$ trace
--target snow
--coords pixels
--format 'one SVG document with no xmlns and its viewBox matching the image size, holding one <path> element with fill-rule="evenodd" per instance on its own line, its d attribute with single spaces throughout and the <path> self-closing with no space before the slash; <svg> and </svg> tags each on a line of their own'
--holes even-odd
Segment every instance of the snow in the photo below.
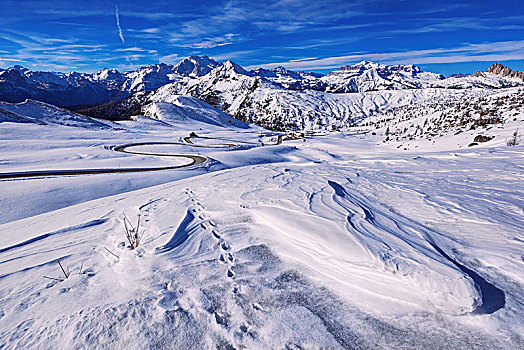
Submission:
<svg viewBox="0 0 524 350">
<path fill-rule="evenodd" d="M 169 94 L 163 95 L 163 89 L 160 89 L 151 99 L 153 102 L 143 108 L 143 114 L 148 117 L 172 124 L 187 123 L 191 123 L 197 120 L 201 122 L 218 126 L 226 126 L 228 125 L 240 127 L 247 127 L 247 124 L 241 122 L 231 117 L 225 113 L 194 97 L 189 96 L 173 95 Z"/>
<path fill-rule="evenodd" d="M 322 130 L 332 130 L 350 127 L 359 120 L 381 110 L 409 105 L 422 101 L 437 102 L 478 94 L 483 95 L 494 94 L 507 87 L 522 86 L 522 82 L 515 79 L 508 79 L 488 73 L 481 77 L 445 78 L 438 74 L 421 71 L 418 67 L 401 65 L 388 66 L 366 61 L 351 67 L 344 67 L 325 76 L 318 77 L 312 74 L 300 73 L 288 71 L 280 67 L 270 71 L 261 69 L 248 72 L 238 65 L 230 61 L 226 61 L 205 75 L 198 78 L 184 80 L 168 84 L 149 94 L 149 98 L 156 102 L 168 102 L 171 95 L 189 95 L 199 98 L 237 118 L 248 123 L 254 123 L 273 130 L 295 130 L 299 131 Z"/>
<path fill-rule="evenodd" d="M 24 102 L 13 104 L 0 101 L 0 110 L 5 117 L 0 120 L 0 122 L 7 121 L 15 122 L 19 121 L 43 124 L 51 124 L 71 126 L 82 127 L 108 127 L 103 122 L 94 120 L 58 107 L 41 102 L 32 100 L 26 100 Z"/>
<path fill-rule="evenodd" d="M 196 77 L 205 75 L 220 64 L 207 56 L 203 55 L 204 56 L 191 56 L 183 60 L 176 65 L 175 65 L 173 70 L 179 74 L 186 76 Z"/>
<path fill-rule="evenodd" d="M 524 276 L 523 185 L 524 145 L 509 147 L 501 140 L 522 126 L 522 113 L 514 117 L 515 110 L 499 106 L 504 122 L 494 140 L 477 147 L 464 147 L 466 137 L 452 129 L 425 147 L 421 138 L 405 151 L 395 142 L 383 142 L 383 124 L 371 135 L 364 125 L 344 132 L 315 132 L 277 145 L 278 133 L 233 121 L 226 114 L 193 97 L 176 95 L 169 85 L 156 92 L 146 115 L 123 122 L 96 121 L 34 102 L 0 105 L 4 110 L 39 123 L 0 122 L 0 173 L 43 170 L 154 167 L 189 164 L 187 159 L 168 155 L 197 155 L 207 158 L 206 163 L 184 168 L 136 173 L 117 173 L 0 179 L 0 347 L 11 348 L 266 348 L 522 348 L 524 344 Z M 494 105 L 502 96 L 520 96 L 518 90 L 506 90 L 496 95 L 479 91 L 460 92 L 431 89 L 334 95 L 314 91 L 294 92 L 263 87 L 258 93 L 269 93 L 271 103 L 296 103 L 305 93 L 334 110 L 361 110 L 407 106 L 405 115 L 423 110 L 440 99 L 489 98 Z M 122 218 L 124 213 L 135 227 L 140 213 L 143 242 L 133 251 L 126 242 Z M 116 153 L 118 146 L 133 144 L 128 150 L 155 155 Z M 65 280 L 57 259 L 72 273 Z M 389 123 L 404 123 L 401 115 Z M 229 74 L 236 74 L 236 66 L 230 65 Z"/>
<path fill-rule="evenodd" d="M 136 93 L 151 91 L 169 83 L 195 78 L 206 74 L 219 64 L 206 56 L 191 56 L 175 66 L 162 63 L 151 65 L 147 65 L 136 70 L 122 73 L 114 69 L 106 68 L 92 74 L 73 72 L 68 73 L 32 71 L 20 66 L 16 66 L 6 69 L 0 69 L 0 96 L 3 101 L 19 102 L 29 98 L 63 106 L 85 106 L 102 104 L 122 99 Z"/>
</svg>

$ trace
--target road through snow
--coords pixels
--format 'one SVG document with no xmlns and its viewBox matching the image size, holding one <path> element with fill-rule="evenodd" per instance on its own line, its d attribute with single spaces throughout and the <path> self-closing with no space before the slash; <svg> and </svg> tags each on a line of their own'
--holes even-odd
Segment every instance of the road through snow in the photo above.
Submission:
<svg viewBox="0 0 524 350">
<path fill-rule="evenodd" d="M 0 181 L 4 214 L 0 228 L 0 347 L 11 348 L 216 348 L 220 349 L 311 348 L 360 349 L 375 348 L 452 349 L 479 348 L 522 349 L 523 307 L 522 168 L 524 161 L 521 147 L 425 152 L 401 152 L 343 133 L 328 133 L 276 145 L 265 130 L 214 129 L 200 132 L 201 156 L 213 160 L 183 172 L 153 172 L 145 174 L 123 174 Z M 42 150 L 39 140 L 4 142 L 4 166 L 14 171 L 53 161 L 54 167 L 75 162 L 70 159 L 71 146 L 84 168 L 105 160 L 139 161 L 145 168 L 162 161 L 149 155 L 182 154 L 195 145 L 170 144 L 169 140 L 181 141 L 191 129 L 133 133 L 79 134 Z M 123 212 L 133 221 L 140 214 L 144 240 L 139 248 L 131 251 L 126 244 L 122 220 Z M 56 260 L 75 273 L 63 282 L 49 281 L 41 276 L 58 277 L 62 274 Z M 112 136 L 125 152 L 133 152 L 133 157 L 104 148 Z M 243 141 L 236 147 L 226 147 L 236 139 Z M 270 147 L 250 145 L 255 140 Z"/>
</svg>

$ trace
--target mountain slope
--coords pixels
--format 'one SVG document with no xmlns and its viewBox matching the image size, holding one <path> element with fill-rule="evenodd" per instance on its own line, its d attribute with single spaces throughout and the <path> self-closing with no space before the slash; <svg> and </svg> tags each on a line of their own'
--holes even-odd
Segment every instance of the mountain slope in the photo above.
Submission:
<svg viewBox="0 0 524 350">
<path fill-rule="evenodd" d="M 401 65 L 389 66 L 372 62 L 364 61 L 352 66 L 343 67 L 326 75 L 308 72 L 296 72 L 280 67 L 270 70 L 260 68 L 249 72 L 230 61 L 220 64 L 207 56 L 192 56 L 183 60 L 174 66 L 161 63 L 142 67 L 137 70 L 122 73 L 114 69 L 104 69 L 93 74 L 79 73 L 35 72 L 20 66 L 14 66 L 5 70 L 0 69 L 0 100 L 10 102 L 21 102 L 28 98 L 76 110 L 121 100 L 135 93 L 149 92 L 170 83 L 179 82 L 183 85 L 199 86 L 208 90 L 213 88 L 213 79 L 219 79 L 223 82 L 228 79 L 230 65 L 235 74 L 247 77 L 258 77 L 260 81 L 270 82 L 276 87 L 288 90 L 314 90 L 335 93 L 364 92 L 368 91 L 437 88 L 467 89 L 472 87 L 495 88 L 513 87 L 524 84 L 520 79 L 514 79 L 520 74 L 495 64 L 485 73 L 478 73 L 473 76 L 457 76 L 446 78 L 439 74 L 421 71 L 418 67 L 411 65 Z M 211 96 L 211 91 L 203 91 L 199 88 L 191 94 Z M 220 71 L 226 74 L 219 77 L 216 69 L 222 67 Z"/>
<path fill-rule="evenodd" d="M 320 129 L 331 130 L 349 126 L 358 120 L 383 109 L 394 108 L 437 96 L 445 98 L 461 91 L 476 89 L 493 90 L 524 85 L 522 81 L 497 65 L 489 72 L 472 75 L 445 77 L 439 74 L 423 71 L 415 65 L 399 65 L 391 66 L 365 61 L 352 66 L 345 66 L 324 76 L 316 73 L 294 72 L 281 67 L 270 70 L 260 69 L 249 71 L 229 60 L 220 64 L 206 56 L 191 56 L 175 66 L 163 64 L 149 65 L 132 72 L 121 73 L 116 70 L 105 69 L 94 74 L 33 72 L 18 65 L 0 73 L 0 96 L 9 101 L 18 101 L 28 94 L 36 99 L 71 108 L 73 101 L 81 105 L 73 108 L 88 116 L 112 120 L 122 120 L 141 113 L 156 113 L 167 108 L 173 113 L 180 114 L 179 107 L 175 102 L 175 107 L 165 105 L 161 108 L 145 107 L 151 104 L 171 103 L 170 99 L 183 95 L 195 97 L 243 122 L 254 123 L 273 130 L 311 130 Z M 221 117 L 217 119 L 231 123 L 230 119 Z M 98 105 L 92 108 L 83 108 L 93 103 Z"/>
<path fill-rule="evenodd" d="M 0 122 L 21 122 L 41 124 L 46 125 L 48 124 L 81 127 L 94 127 L 98 128 L 103 127 L 107 127 L 107 125 L 101 122 L 79 114 L 51 105 L 37 101 L 31 100 L 27 100 L 23 102 L 14 104 L 4 102 L 0 102 Z"/>
<path fill-rule="evenodd" d="M 205 55 L 201 56 L 191 56 L 183 60 L 173 67 L 173 71 L 183 76 L 199 77 L 207 74 L 213 69 L 217 67 L 219 63 Z"/>
<path fill-rule="evenodd" d="M 158 94 L 153 97 L 153 101 L 142 108 L 142 114 L 147 117 L 159 120 L 174 125 L 178 125 L 181 123 L 192 124 L 197 122 L 219 126 L 232 126 L 244 128 L 248 128 L 248 125 L 231 117 L 227 114 L 219 110 L 199 99 L 189 96 L 170 96 L 163 98 Z"/>
<path fill-rule="evenodd" d="M 524 125 L 524 89 L 512 88 L 493 92 L 479 89 L 473 90 L 468 90 L 438 99 L 424 100 L 394 109 L 386 109 L 378 112 L 374 115 L 361 121 L 351 131 L 359 133 L 372 133 L 374 139 L 388 146 L 402 150 L 409 150 L 415 148 L 426 148 L 439 150 L 490 145 L 505 146 L 512 136 L 516 133 L 515 138 L 519 141 L 520 135 L 519 131 Z"/>
<path fill-rule="evenodd" d="M 169 84 L 150 94 L 148 100 L 158 102 L 169 101 L 170 96 L 189 95 L 199 98 L 234 117 L 248 123 L 254 123 L 273 130 L 314 130 L 318 129 L 331 130 L 350 125 L 355 121 L 372 114 L 379 109 L 392 108 L 439 96 L 456 93 L 456 90 L 422 89 L 404 89 L 396 91 L 388 90 L 363 93 L 337 94 L 311 90 L 298 91 L 286 89 L 281 85 L 255 74 L 257 72 L 248 72 L 238 65 L 230 61 L 226 62 L 201 78 Z"/>
<path fill-rule="evenodd" d="M 270 70 L 261 68 L 251 71 L 252 74 L 262 77 L 287 89 L 294 90 L 303 90 L 307 89 L 325 91 L 326 85 L 320 78 L 325 75 L 312 72 L 304 72 L 302 71 L 298 72 L 290 71 L 283 67 L 278 67 Z"/>
<path fill-rule="evenodd" d="M 415 65 L 396 65 L 390 66 L 368 61 L 363 61 L 355 65 L 342 67 L 324 76 L 316 73 L 294 72 L 281 67 L 269 70 L 259 68 L 250 73 L 264 78 L 290 90 L 304 90 L 308 89 L 334 93 L 344 93 L 389 90 L 432 88 L 446 88 L 465 89 L 477 87 L 492 88 L 501 88 L 519 86 L 520 82 L 510 79 L 513 75 L 501 76 L 493 74 L 483 74 L 475 76 L 454 76 L 446 78 L 440 74 L 423 71 Z M 488 73 L 493 73 L 488 69 Z"/>
<path fill-rule="evenodd" d="M 438 81 L 444 79 L 443 75 L 421 71 L 419 67 L 412 65 L 401 65 L 389 66 L 367 61 L 363 61 L 353 66 L 345 66 L 336 71 L 330 73 L 326 76 L 320 79 L 326 83 L 326 92 L 359 92 L 379 90 L 393 90 L 429 87 L 438 84 Z"/>
</svg>

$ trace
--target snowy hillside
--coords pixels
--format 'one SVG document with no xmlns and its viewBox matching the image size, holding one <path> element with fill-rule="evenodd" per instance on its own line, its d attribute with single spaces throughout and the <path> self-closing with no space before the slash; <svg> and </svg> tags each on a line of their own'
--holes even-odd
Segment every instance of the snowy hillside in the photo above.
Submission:
<svg viewBox="0 0 524 350">
<path fill-rule="evenodd" d="M 114 69 L 104 69 L 93 74 L 80 73 L 34 72 L 20 66 L 15 66 L 4 70 L 0 69 L 0 101 L 21 102 L 28 98 L 78 110 L 122 100 L 135 93 L 149 92 L 170 83 L 179 83 L 184 86 L 200 86 L 206 89 L 181 90 L 190 92 L 194 97 L 207 96 L 223 92 L 223 86 L 218 86 L 216 92 L 213 80 L 219 78 L 223 85 L 229 74 L 223 75 L 233 64 L 235 74 L 229 76 L 246 80 L 243 76 L 250 77 L 259 77 L 257 81 L 271 83 L 274 87 L 291 91 L 305 91 L 312 90 L 330 93 L 341 93 L 432 88 L 448 88 L 459 89 L 482 88 L 498 89 L 519 86 L 524 84 L 517 73 L 508 73 L 505 69 L 498 66 L 485 73 L 479 72 L 472 76 L 455 76 L 447 78 L 435 73 L 421 71 L 418 67 L 411 65 L 399 65 L 391 66 L 365 61 L 355 65 L 343 67 L 324 76 L 313 72 L 294 72 L 281 67 L 270 70 L 260 68 L 249 72 L 229 60 L 220 64 L 207 56 L 192 56 L 183 60 L 174 66 L 161 63 L 142 67 L 137 70 L 121 73 Z M 243 89 L 252 89 L 253 85 L 239 86 L 234 82 L 230 82 L 231 88 L 239 95 L 245 96 L 251 92 Z M 243 118 L 250 118 L 248 112 L 242 112 Z M 233 107 L 232 112 L 238 112 Z"/>
<path fill-rule="evenodd" d="M 326 85 L 320 78 L 324 76 L 321 74 L 310 72 L 296 72 L 288 70 L 283 67 L 278 67 L 270 70 L 261 68 L 251 71 L 252 75 L 257 75 L 291 90 L 304 90 L 306 89 L 323 91 L 326 89 Z"/>
<path fill-rule="evenodd" d="M 401 149 L 407 149 L 417 147 L 439 149 L 493 145 L 501 146 L 507 143 L 518 129 L 524 130 L 524 88 L 514 88 L 495 92 L 477 89 L 459 94 L 449 95 L 444 98 L 429 100 L 424 100 L 397 108 L 388 109 L 377 113 L 371 117 L 360 121 L 351 131 L 377 134 L 376 139 Z"/>
<path fill-rule="evenodd" d="M 205 55 L 203 56 L 191 56 L 181 61 L 173 67 L 173 71 L 177 73 L 182 76 L 198 77 L 203 76 L 207 74 L 219 65 L 219 63 Z"/>
<path fill-rule="evenodd" d="M 281 67 L 270 70 L 264 69 L 257 69 L 250 73 L 264 78 L 291 90 L 315 90 L 333 93 L 343 93 L 388 90 L 416 89 L 427 88 L 446 88 L 467 89 L 476 87 L 483 88 L 505 88 L 523 85 L 523 81 L 514 74 L 499 75 L 492 73 L 493 69 L 488 72 L 480 74 L 446 78 L 442 75 L 423 71 L 415 65 L 396 65 L 390 66 L 368 61 L 364 61 L 351 66 L 345 66 L 326 75 L 302 72 L 294 72 Z"/>
<path fill-rule="evenodd" d="M 27 100 L 21 103 L 13 104 L 4 102 L 0 102 L 0 122 L 22 122 L 42 124 L 59 125 L 91 128 L 102 127 L 108 127 L 108 125 L 100 121 L 54 106 L 37 101 Z"/>
<path fill-rule="evenodd" d="M 176 126 L 182 123 L 193 123 L 196 121 L 218 126 L 234 126 L 247 128 L 247 124 L 231 117 L 227 114 L 215 108 L 203 101 L 190 96 L 170 96 L 164 99 L 153 95 L 153 102 L 143 107 L 142 112 L 144 116 L 165 122 Z"/>
<path fill-rule="evenodd" d="M 283 70 L 274 72 L 259 70 L 249 72 L 231 61 L 227 61 L 206 75 L 196 79 L 186 80 L 166 85 L 149 95 L 149 100 L 162 101 L 172 95 L 189 95 L 199 98 L 220 109 L 237 119 L 250 123 L 254 123 L 273 130 L 332 130 L 350 126 L 359 120 L 383 109 L 394 108 L 423 100 L 430 102 L 434 99 L 441 100 L 457 95 L 462 95 L 478 85 L 485 88 L 486 93 L 495 92 L 497 88 L 502 88 L 504 79 L 498 76 L 486 77 L 444 78 L 435 74 L 422 72 L 415 66 L 398 66 L 388 67 L 367 62 L 358 68 L 344 68 L 338 73 L 332 73 L 319 79 L 326 82 L 336 91 L 369 90 L 380 90 L 366 93 L 332 93 L 310 89 L 300 91 L 285 87 L 295 83 L 283 77 L 300 78 L 304 76 Z M 379 70 L 385 70 L 390 73 L 387 81 L 380 77 Z M 429 88 L 438 84 L 439 88 Z M 449 85 L 454 88 L 442 88 Z M 345 86 L 339 89 L 334 86 Z"/>
<path fill-rule="evenodd" d="M 326 92 L 359 92 L 379 90 L 387 90 L 410 89 L 426 87 L 431 87 L 438 85 L 439 81 L 445 78 L 441 75 L 427 72 L 423 72 L 417 67 L 413 65 L 409 66 L 403 65 L 389 66 L 367 61 L 363 61 L 353 66 L 345 66 L 336 71 L 330 73 L 321 79 L 326 83 Z"/>
</svg>

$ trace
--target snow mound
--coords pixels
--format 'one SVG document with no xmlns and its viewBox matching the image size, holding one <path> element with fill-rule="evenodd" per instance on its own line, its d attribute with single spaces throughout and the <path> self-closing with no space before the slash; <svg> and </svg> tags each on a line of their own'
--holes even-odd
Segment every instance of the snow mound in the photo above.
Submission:
<svg viewBox="0 0 524 350">
<path fill-rule="evenodd" d="M 23 102 L 14 104 L 4 102 L 0 102 L 0 122 L 27 122 L 41 124 L 61 125 L 79 127 L 86 127 L 90 128 L 95 127 L 106 127 L 108 125 L 85 116 L 80 115 L 64 109 L 41 102 L 32 100 L 27 100 Z"/>
<path fill-rule="evenodd" d="M 197 122 L 219 126 L 232 126 L 242 128 L 248 128 L 247 124 L 233 118 L 203 101 L 191 96 L 186 96 L 174 95 L 164 99 L 155 101 L 148 105 L 144 106 L 142 110 L 145 116 L 172 124 Z"/>
</svg>

